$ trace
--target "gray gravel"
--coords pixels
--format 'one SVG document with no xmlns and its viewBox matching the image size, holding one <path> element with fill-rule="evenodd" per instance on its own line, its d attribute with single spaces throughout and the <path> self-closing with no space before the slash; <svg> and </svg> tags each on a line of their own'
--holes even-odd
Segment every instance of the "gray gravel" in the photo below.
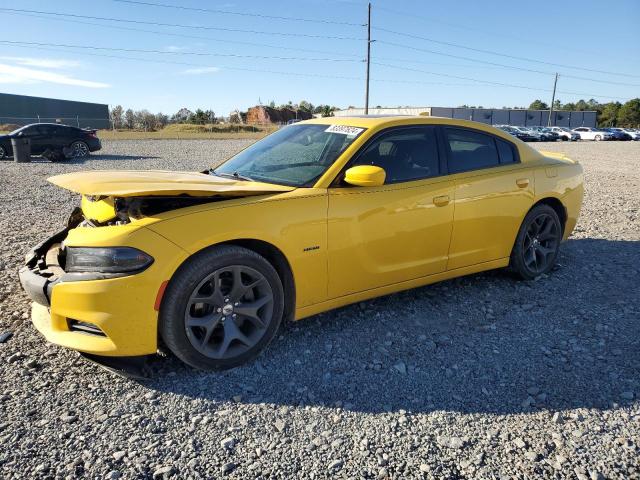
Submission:
<svg viewBox="0 0 640 480">
<path fill-rule="evenodd" d="M 200 373 L 186 368 L 173 358 L 160 358 L 152 364 L 153 379 L 141 383 L 115 377 L 64 349 L 46 344 L 28 323 L 29 304 L 15 276 L 25 250 L 61 226 L 78 198 L 45 183 L 46 175 L 83 169 L 132 168 L 200 169 L 218 162 L 248 143 L 244 141 L 107 141 L 103 151 L 82 164 L 0 164 L 0 333 L 14 333 L 0 344 L 0 478 L 534 478 L 640 478 L 640 221 L 640 142 L 556 144 L 539 147 L 563 151 L 582 162 L 586 173 L 586 198 L 582 216 L 573 238 L 563 246 L 558 270 L 535 282 L 517 282 L 502 272 L 485 273 L 385 297 L 326 313 L 286 327 L 258 362 L 223 374 Z"/>
</svg>

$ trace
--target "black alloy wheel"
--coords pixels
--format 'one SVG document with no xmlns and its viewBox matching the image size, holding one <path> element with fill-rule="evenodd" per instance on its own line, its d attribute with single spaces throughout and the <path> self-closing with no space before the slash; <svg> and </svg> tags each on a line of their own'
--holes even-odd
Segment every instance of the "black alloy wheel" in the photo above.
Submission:
<svg viewBox="0 0 640 480">
<path fill-rule="evenodd" d="M 512 252 L 510 266 L 521 278 L 529 280 L 549 272 L 556 262 L 563 233 L 562 225 L 555 210 L 548 205 L 541 204 L 535 207 L 527 214 L 521 226 Z"/>
</svg>

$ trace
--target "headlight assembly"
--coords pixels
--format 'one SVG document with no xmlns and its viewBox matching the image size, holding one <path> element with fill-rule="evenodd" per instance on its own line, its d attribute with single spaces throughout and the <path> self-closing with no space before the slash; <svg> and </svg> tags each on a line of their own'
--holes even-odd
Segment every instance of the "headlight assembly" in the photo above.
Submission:
<svg viewBox="0 0 640 480">
<path fill-rule="evenodd" d="M 66 256 L 65 271 L 69 273 L 74 272 L 89 272 L 118 274 L 127 273 L 136 273 L 145 269 L 153 262 L 153 258 L 147 254 L 137 249 L 130 247 L 66 247 Z"/>
</svg>

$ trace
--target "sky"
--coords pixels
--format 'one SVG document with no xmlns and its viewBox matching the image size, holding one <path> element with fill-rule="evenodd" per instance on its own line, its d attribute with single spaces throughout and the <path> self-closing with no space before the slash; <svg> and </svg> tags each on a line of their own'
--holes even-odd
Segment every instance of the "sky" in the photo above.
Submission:
<svg viewBox="0 0 640 480">
<path fill-rule="evenodd" d="M 0 92 L 102 103 L 171 114 L 183 107 L 210 109 L 220 116 L 258 104 L 297 102 L 301 100 L 341 107 L 364 106 L 367 2 L 355 0 L 212 1 L 196 0 L 93 0 L 89 2 L 82 0 L 0 0 Z M 619 0 L 612 4 L 588 0 L 572 1 L 372 0 L 370 106 L 528 106 L 535 98 L 550 103 L 555 72 L 559 73 L 556 98 L 564 102 L 593 98 L 601 102 L 620 101 L 640 97 L 640 0 Z"/>
</svg>

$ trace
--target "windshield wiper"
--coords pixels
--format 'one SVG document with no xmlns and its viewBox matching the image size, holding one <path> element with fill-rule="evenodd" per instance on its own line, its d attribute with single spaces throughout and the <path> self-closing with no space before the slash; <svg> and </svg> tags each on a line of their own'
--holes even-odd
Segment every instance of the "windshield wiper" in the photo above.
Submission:
<svg viewBox="0 0 640 480">
<path fill-rule="evenodd" d="M 235 171 L 231 174 L 223 172 L 218 172 L 214 169 L 210 169 L 210 174 L 211 174 L 225 178 L 229 178 L 242 180 L 247 181 L 254 181 L 252 178 L 242 175 Z"/>
</svg>

